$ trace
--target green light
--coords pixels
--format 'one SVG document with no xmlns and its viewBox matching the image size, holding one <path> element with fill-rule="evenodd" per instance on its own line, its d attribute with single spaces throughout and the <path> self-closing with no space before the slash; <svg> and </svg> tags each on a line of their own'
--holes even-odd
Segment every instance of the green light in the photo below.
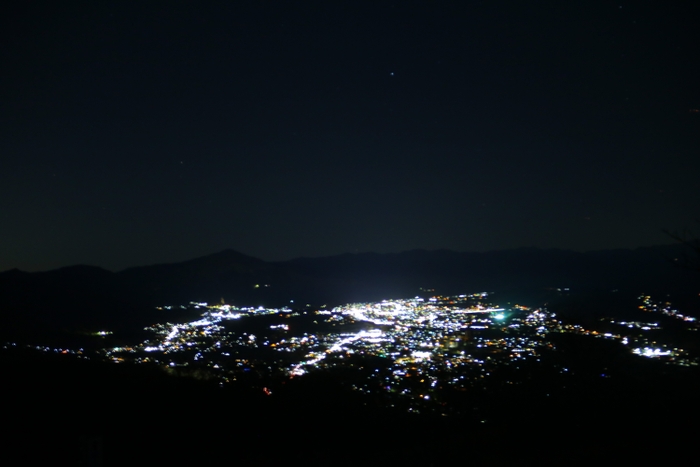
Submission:
<svg viewBox="0 0 700 467">
<path fill-rule="evenodd" d="M 505 315 L 502 313 L 500 313 L 494 316 L 494 318 L 498 320 L 501 320 L 505 318 Z"/>
</svg>

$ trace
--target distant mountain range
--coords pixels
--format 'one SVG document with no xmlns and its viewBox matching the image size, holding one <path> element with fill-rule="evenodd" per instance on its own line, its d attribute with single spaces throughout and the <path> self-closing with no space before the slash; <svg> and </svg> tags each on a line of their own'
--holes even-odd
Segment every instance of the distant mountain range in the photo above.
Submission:
<svg viewBox="0 0 700 467">
<path fill-rule="evenodd" d="M 185 304 L 191 301 L 224 302 L 240 306 L 330 306 L 350 302 L 433 294 L 451 295 L 481 291 L 497 291 L 502 298 L 524 300 L 538 300 L 568 292 L 618 291 L 697 294 L 700 290 L 700 273 L 677 265 L 686 252 L 681 244 L 627 250 L 608 250 L 583 253 L 563 250 L 526 248 L 479 253 L 415 250 L 392 254 L 360 253 L 317 258 L 302 258 L 281 262 L 268 262 L 230 250 L 178 263 L 134 267 L 116 273 L 92 266 L 72 266 L 50 271 L 29 273 L 15 270 L 0 273 L 0 315 L 5 323 L 21 326 L 43 324 L 48 326 L 81 324 L 88 326 L 144 319 L 156 306 Z"/>
</svg>

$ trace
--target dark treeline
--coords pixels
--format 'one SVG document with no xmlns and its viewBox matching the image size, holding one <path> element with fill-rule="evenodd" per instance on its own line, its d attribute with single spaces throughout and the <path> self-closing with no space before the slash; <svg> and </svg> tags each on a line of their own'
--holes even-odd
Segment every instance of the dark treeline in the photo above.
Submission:
<svg viewBox="0 0 700 467">
<path fill-rule="evenodd" d="M 683 443 L 696 435 L 688 424 L 700 415 L 696 401 L 700 383 L 697 372 L 633 358 L 605 345 L 597 349 L 575 336 L 562 336 L 560 356 L 549 356 L 550 361 L 527 368 L 523 384 L 515 387 L 500 383 L 512 377 L 504 373 L 480 388 L 446 395 L 445 402 L 464 411 L 448 418 L 435 413 L 409 414 L 401 404 L 390 409 L 380 395 L 363 396 L 349 389 L 349 383 L 362 376 L 344 371 L 312 374 L 278 383 L 269 397 L 252 381 L 220 387 L 215 380 L 173 376 L 156 367 L 80 361 L 60 355 L 47 355 L 25 350 L 0 351 L 6 400 L 19 409 L 8 413 L 4 420 L 6 457 L 24 459 L 26 466 L 40 461 L 69 465 L 88 465 L 89 455 L 99 455 L 105 465 L 278 465 L 292 458 L 304 458 L 307 465 L 441 465 L 468 460 L 489 461 L 495 455 L 504 460 L 568 462 L 575 451 L 576 459 L 595 461 L 599 456 L 642 460 L 648 456 L 650 437 L 671 437 L 679 443 L 663 456 L 673 458 L 689 451 Z M 575 376 L 566 379 L 554 378 L 549 369 L 565 361 Z M 611 373 L 613 378 L 601 377 L 601 370 Z"/>
</svg>

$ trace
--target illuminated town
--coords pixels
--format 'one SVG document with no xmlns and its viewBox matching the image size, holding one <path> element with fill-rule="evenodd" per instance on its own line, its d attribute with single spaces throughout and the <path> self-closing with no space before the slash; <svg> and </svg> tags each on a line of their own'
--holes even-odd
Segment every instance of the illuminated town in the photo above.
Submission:
<svg viewBox="0 0 700 467">
<path fill-rule="evenodd" d="M 451 415 L 454 409 L 445 401 L 460 393 L 494 385 L 521 385 L 533 367 L 543 367 L 560 378 L 568 376 L 570 370 L 563 360 L 556 360 L 557 336 L 574 335 L 614 341 L 634 355 L 681 366 L 698 366 L 698 359 L 677 346 L 657 341 L 654 334 L 662 329 L 659 322 L 625 321 L 602 319 L 599 326 L 612 331 L 587 329 L 577 324 L 566 323 L 544 307 L 534 308 L 518 305 L 503 308 L 492 302 L 492 294 L 483 292 L 449 297 L 439 296 L 349 304 L 333 308 L 301 311 L 288 308 L 240 308 L 225 304 L 192 303 L 177 308 L 198 314 L 197 319 L 189 322 L 155 324 L 146 328 L 152 337 L 138 344 L 108 348 L 95 352 L 32 345 L 38 351 L 71 355 L 87 359 L 104 359 L 117 363 L 154 365 L 172 374 L 217 381 L 221 387 L 240 381 L 271 396 L 287 380 L 340 369 L 353 370 L 353 377 L 346 382 L 352 390 L 365 395 L 385 397 L 388 407 L 398 406 L 410 412 L 427 412 Z M 697 331 L 695 320 L 674 310 L 669 303 L 659 303 L 642 294 L 640 309 L 650 315 L 665 315 L 683 323 L 689 331 Z M 111 331 L 95 331 L 94 336 L 110 336 Z"/>
<path fill-rule="evenodd" d="M 547 309 L 522 306 L 500 307 L 491 301 L 491 293 L 478 293 L 449 297 L 441 296 L 349 304 L 333 308 L 301 311 L 288 308 L 239 308 L 225 304 L 192 303 L 178 308 L 192 310 L 200 315 L 191 322 L 154 324 L 146 329 L 153 337 L 138 344 L 103 349 L 90 357 L 86 351 L 34 346 L 39 351 L 73 355 L 79 358 L 99 358 L 118 363 L 152 364 L 172 374 L 218 381 L 220 387 L 241 381 L 271 396 L 288 380 L 341 369 L 353 370 L 353 377 L 346 382 L 350 389 L 365 395 L 383 397 L 389 407 L 401 407 L 410 412 L 427 412 L 451 415 L 454 409 L 446 401 L 458 393 L 495 385 L 520 385 L 526 380 L 529 369 L 543 367 L 560 378 L 571 372 L 564 360 L 553 359 L 557 351 L 557 337 L 567 334 L 614 341 L 634 355 L 681 366 L 698 366 L 698 359 L 679 347 L 658 341 L 653 335 L 662 329 L 658 322 L 601 320 L 601 327 L 614 331 L 595 330 L 564 322 Z M 681 314 L 668 303 L 657 303 L 643 294 L 640 308 L 651 316 L 661 314 L 680 320 L 691 330 L 697 329 L 693 318 Z M 96 336 L 108 336 L 110 331 L 98 331 Z"/>
</svg>

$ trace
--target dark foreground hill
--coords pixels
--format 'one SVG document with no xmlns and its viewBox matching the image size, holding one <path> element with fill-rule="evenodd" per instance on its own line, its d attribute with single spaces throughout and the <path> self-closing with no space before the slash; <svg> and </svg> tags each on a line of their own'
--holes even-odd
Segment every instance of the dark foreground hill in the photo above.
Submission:
<svg viewBox="0 0 700 467">
<path fill-rule="evenodd" d="M 476 462 L 503 465 L 513 462 L 553 465 L 579 465 L 605 459 L 619 462 L 680 460 L 694 450 L 695 424 L 700 412 L 695 401 L 700 381 L 688 372 L 662 369 L 618 380 L 598 378 L 553 397 L 545 393 L 546 385 L 539 384 L 505 398 L 502 393 L 466 392 L 463 397 L 480 409 L 474 415 L 454 418 L 403 413 L 383 407 L 380 401 L 361 397 L 342 388 L 331 374 L 290 380 L 284 394 L 265 396 L 262 391 L 244 387 L 221 388 L 209 382 L 169 376 L 155 368 L 81 361 L 21 351 L 0 353 L 6 400 L 19 410 L 9 410 L 3 419 L 2 457 L 8 465 L 64 465 L 81 466 L 162 465 L 181 466 L 258 465 L 265 466 L 295 464 L 302 460 L 307 466 L 406 465 L 463 465 Z"/>
</svg>

